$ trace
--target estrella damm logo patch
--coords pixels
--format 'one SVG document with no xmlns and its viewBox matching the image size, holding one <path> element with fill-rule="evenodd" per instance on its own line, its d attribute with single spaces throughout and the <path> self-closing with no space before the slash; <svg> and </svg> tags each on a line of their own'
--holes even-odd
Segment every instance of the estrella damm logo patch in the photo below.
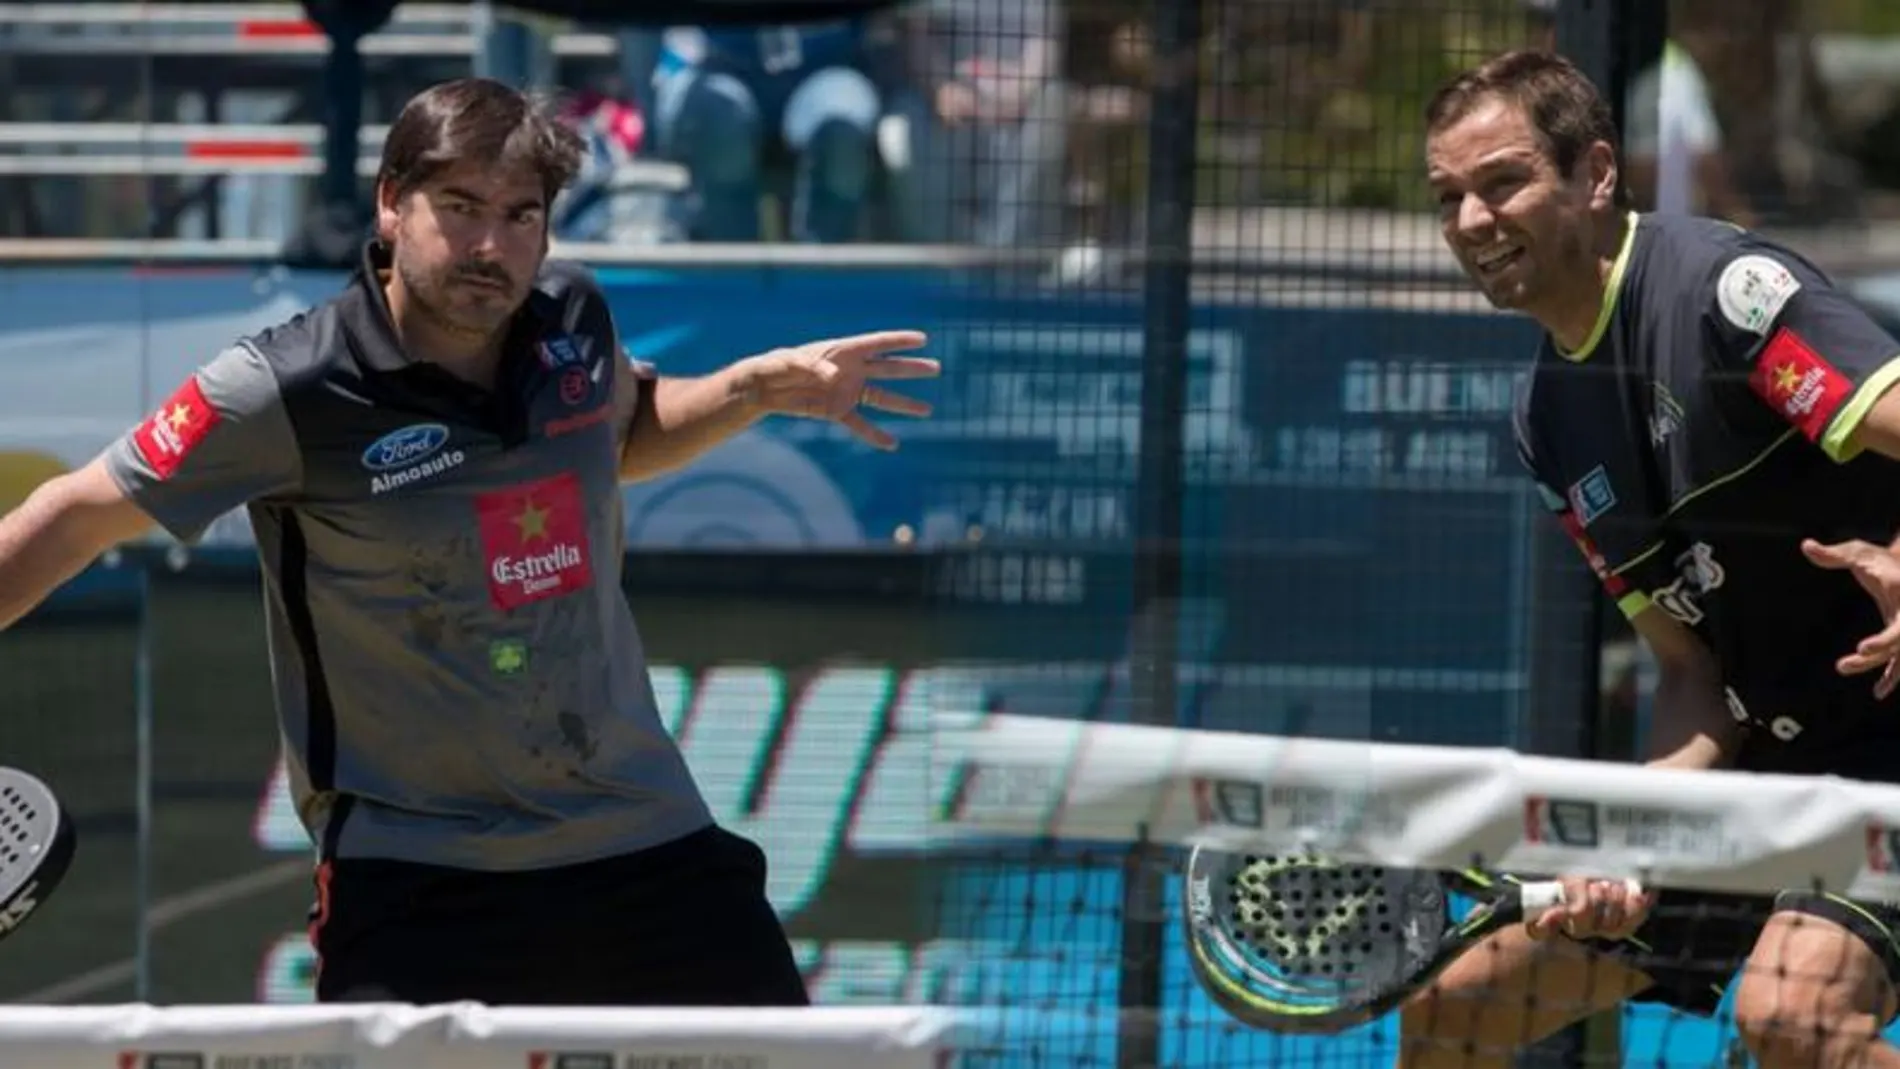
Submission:
<svg viewBox="0 0 1900 1069">
<path fill-rule="evenodd" d="M 491 600 L 497 608 L 507 612 L 538 601 L 580 592 L 593 582 L 586 522 L 587 513 L 578 478 L 569 472 L 549 478 L 476 497 L 480 539 L 486 553 Z"/>
<path fill-rule="evenodd" d="M 1776 332 L 1760 354 L 1747 380 L 1753 391 L 1811 441 L 1820 441 L 1835 415 L 1853 393 L 1854 383 L 1811 348 L 1802 337 L 1790 328 L 1782 328 Z"/>
<path fill-rule="evenodd" d="M 160 480 L 171 479 L 192 450 L 202 443 L 219 421 L 219 414 L 205 396 L 197 376 L 193 375 L 133 433 L 133 444 L 144 460 Z"/>
</svg>

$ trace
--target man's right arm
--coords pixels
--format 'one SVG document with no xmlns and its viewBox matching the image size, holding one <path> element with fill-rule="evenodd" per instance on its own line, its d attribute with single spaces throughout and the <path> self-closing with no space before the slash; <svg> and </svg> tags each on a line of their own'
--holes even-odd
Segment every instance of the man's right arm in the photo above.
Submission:
<svg viewBox="0 0 1900 1069">
<path fill-rule="evenodd" d="M 1644 762 L 1657 767 L 1704 769 L 1723 767 L 1732 759 L 1741 740 L 1741 729 L 1730 712 L 1717 664 L 1710 649 L 1692 631 L 1645 598 L 1632 593 L 1623 577 L 1612 570 L 1574 513 L 1566 496 L 1559 493 L 1539 467 L 1527 416 L 1528 396 L 1521 388 L 1513 407 L 1513 429 L 1518 455 L 1546 507 L 1566 532 L 1609 596 L 1618 603 L 1658 663 L 1659 675 Z"/>
<path fill-rule="evenodd" d="M 276 376 L 261 355 L 246 347 L 233 347 L 196 371 L 144 421 L 124 434 L 84 467 L 38 486 L 20 506 L 0 520 L 0 630 L 12 625 L 111 546 L 136 537 L 156 524 L 183 542 L 192 542 L 215 518 L 256 498 L 289 490 L 302 482 L 301 458 Z"/>
<path fill-rule="evenodd" d="M 79 469 L 41 484 L 14 510 L 0 519 L 0 630 L 9 627 L 113 545 L 138 537 L 151 526 L 152 520 L 126 497 L 107 471 L 103 456 Z"/>
<path fill-rule="evenodd" d="M 1652 605 L 1629 617 L 1637 631 L 1657 659 L 1659 671 L 1644 762 L 1649 767 L 1706 770 L 1724 767 L 1734 759 L 1743 731 L 1731 715 L 1712 653 L 1692 631 Z M 1549 938 L 1561 932 L 1573 938 L 1627 939 L 1642 923 L 1656 903 L 1655 890 L 1636 894 L 1624 880 L 1563 876 L 1567 906 L 1537 916 L 1525 924 L 1533 938 Z"/>
<path fill-rule="evenodd" d="M 1699 770 L 1722 768 L 1731 763 L 1741 742 L 1742 729 L 1730 711 L 1716 661 L 1704 642 L 1685 626 L 1652 605 L 1631 616 L 1631 622 L 1657 661 L 1659 675 L 1652 701 L 1649 736 L 1643 761 L 1650 766 Z"/>
</svg>

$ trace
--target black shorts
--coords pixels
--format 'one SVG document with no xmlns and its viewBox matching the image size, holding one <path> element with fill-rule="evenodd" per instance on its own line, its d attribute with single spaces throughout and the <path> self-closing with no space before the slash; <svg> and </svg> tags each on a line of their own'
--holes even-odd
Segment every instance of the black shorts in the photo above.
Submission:
<svg viewBox="0 0 1900 1069">
<path fill-rule="evenodd" d="M 492 873 L 385 860 L 344 859 L 325 862 L 318 872 L 318 903 L 311 916 L 311 935 L 318 957 L 317 999 L 321 1002 L 391 1001 L 423 1004 L 469 1000 L 495 1005 L 647 1006 L 804 1006 L 810 1001 L 782 926 L 765 893 L 766 857 L 756 844 L 716 827 L 649 850 L 595 862 L 535 871 Z"/>
<path fill-rule="evenodd" d="M 1713 1016 L 1731 979 L 1748 959 L 1769 916 L 1789 910 L 1826 919 L 1844 927 L 1869 947 L 1883 966 L 1889 981 L 1900 991 L 1900 908 L 1887 904 L 1857 901 L 1820 893 L 1788 891 L 1775 896 L 1740 896 L 1664 889 L 1650 915 L 1629 940 L 1588 940 L 1586 944 L 1647 975 L 1656 982 L 1632 1001 L 1661 1004 L 1697 1016 Z"/>
</svg>

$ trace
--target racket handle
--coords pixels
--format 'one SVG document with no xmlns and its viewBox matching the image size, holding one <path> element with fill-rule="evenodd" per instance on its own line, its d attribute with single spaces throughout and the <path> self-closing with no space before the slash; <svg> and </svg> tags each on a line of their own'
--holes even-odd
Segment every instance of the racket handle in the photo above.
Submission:
<svg viewBox="0 0 1900 1069">
<path fill-rule="evenodd" d="M 1565 903 L 1564 885 L 1557 881 L 1534 881 L 1520 884 L 1517 891 L 1524 916 L 1533 917 Z M 1641 884 L 1634 879 L 1626 879 L 1624 882 L 1629 895 L 1640 896 L 1643 892 Z"/>
</svg>

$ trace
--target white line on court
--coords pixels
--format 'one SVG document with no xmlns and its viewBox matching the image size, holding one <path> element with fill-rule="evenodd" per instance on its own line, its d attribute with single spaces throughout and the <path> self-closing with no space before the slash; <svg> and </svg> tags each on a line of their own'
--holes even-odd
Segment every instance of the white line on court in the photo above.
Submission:
<svg viewBox="0 0 1900 1069">
<path fill-rule="evenodd" d="M 155 903 L 149 913 L 148 930 L 154 933 L 179 921 L 311 876 L 312 864 L 307 860 L 289 860 L 263 867 L 242 875 L 202 885 L 191 890 L 168 896 Z M 12 1000 L 16 1004 L 42 1005 L 55 1004 L 83 997 L 134 979 L 137 959 L 129 957 L 75 975 Z"/>
</svg>

